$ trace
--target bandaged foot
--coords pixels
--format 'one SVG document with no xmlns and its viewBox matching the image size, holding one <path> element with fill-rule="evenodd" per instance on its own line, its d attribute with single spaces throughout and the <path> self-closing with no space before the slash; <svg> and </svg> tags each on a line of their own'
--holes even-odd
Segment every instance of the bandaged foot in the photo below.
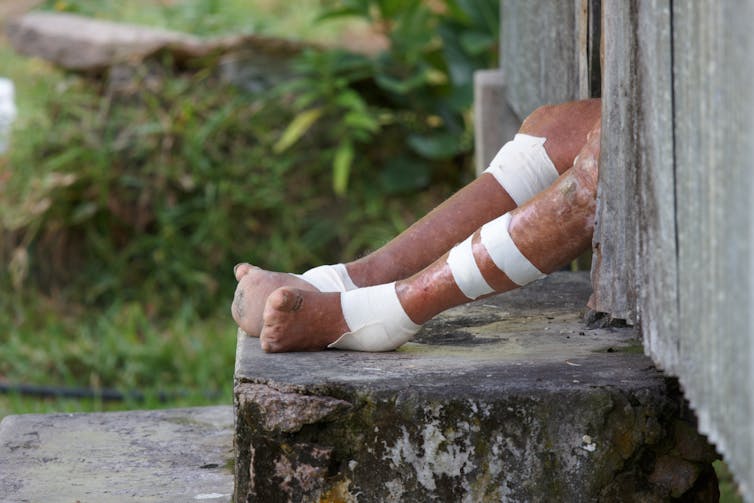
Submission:
<svg viewBox="0 0 754 503">
<path fill-rule="evenodd" d="M 292 274 L 267 271 L 263 269 L 247 264 L 241 264 L 235 268 L 235 273 L 238 283 L 231 308 L 232 317 L 238 325 L 246 334 L 256 337 L 260 335 L 263 324 L 263 313 L 265 305 L 270 294 L 279 288 L 286 286 L 297 288 L 303 290 L 318 291 L 315 287 L 306 281 Z"/>
<path fill-rule="evenodd" d="M 348 327 L 343 317 L 340 305 L 340 294 L 331 292 L 325 293 L 288 287 L 282 287 L 271 293 L 267 300 L 263 315 L 264 322 L 260 337 L 261 346 L 264 351 L 271 352 L 303 351 L 320 350 L 324 349 L 344 332 L 348 331 Z"/>
<path fill-rule="evenodd" d="M 260 337 L 263 350 L 270 352 L 317 350 L 329 347 L 365 351 L 387 351 L 395 349 L 411 338 L 420 327 L 409 318 L 398 300 L 394 284 L 390 283 L 341 293 L 321 293 L 286 287 L 278 289 L 269 296 L 264 312 L 264 325 Z"/>
<path fill-rule="evenodd" d="M 357 288 L 351 279 L 344 264 L 325 265 L 314 268 L 300 275 L 267 271 L 249 264 L 244 263 L 236 266 L 234 270 L 234 275 L 239 283 L 237 287 L 231 309 L 233 318 L 242 330 L 251 336 L 259 336 L 263 323 L 262 317 L 265 304 L 269 295 L 278 288 L 286 286 L 307 290 L 326 292 L 341 292 Z"/>
</svg>

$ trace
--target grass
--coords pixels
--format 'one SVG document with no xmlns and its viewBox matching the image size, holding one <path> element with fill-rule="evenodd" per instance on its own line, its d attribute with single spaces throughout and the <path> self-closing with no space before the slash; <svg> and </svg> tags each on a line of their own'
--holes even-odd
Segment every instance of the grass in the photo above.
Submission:
<svg viewBox="0 0 754 503">
<path fill-rule="evenodd" d="M 235 326 L 226 308 L 199 318 L 188 305 L 175 307 L 170 316 L 157 319 L 148 312 L 148 306 L 116 299 L 106 307 L 88 305 L 82 300 L 58 298 L 29 291 L 16 291 L 4 285 L 0 290 L 0 382 L 98 390 L 108 388 L 145 394 L 144 400 L 129 399 L 121 402 L 106 402 L 88 399 L 40 398 L 0 393 L 0 419 L 8 414 L 89 411 L 168 407 L 230 403 L 235 347 Z M 318 0 L 303 0 L 298 2 L 227 0 L 220 1 L 83 0 L 47 2 L 40 8 L 81 13 L 104 19 L 115 19 L 208 35 L 242 32 L 298 37 L 323 42 L 335 41 L 338 32 L 332 26 L 314 25 Z M 26 124 L 44 122 L 46 111 L 42 105 L 46 97 L 66 82 L 66 75 L 43 61 L 20 56 L 0 37 L 0 76 L 10 78 L 15 84 L 19 115 L 15 126 L 22 131 Z M 169 400 L 157 399 L 162 392 L 172 396 Z M 0 173 L 6 160 L 0 155 Z"/>
<path fill-rule="evenodd" d="M 321 0 L 298 0 L 294 2 L 286 2 L 278 0 L 258 0 L 251 2 L 246 0 L 49 0 L 42 4 L 42 9 L 75 13 L 101 19 L 122 21 L 187 32 L 202 36 L 224 35 L 231 33 L 264 34 L 322 43 L 334 43 L 342 40 L 343 34 L 365 26 L 351 21 L 333 21 L 326 23 L 316 23 Z"/>
<path fill-rule="evenodd" d="M 0 415 L 29 412 L 109 410 L 123 408 L 147 408 L 230 403 L 235 346 L 234 323 L 227 314 L 217 313 L 205 319 L 197 318 L 188 307 L 177 309 L 173 316 L 164 320 L 151 319 L 140 304 L 132 303 L 116 303 L 101 311 L 80 306 L 64 305 L 38 295 L 9 295 L 5 293 L 0 308 L 0 330 L 4 353 L 0 359 L 0 374 L 5 382 L 58 388 L 115 389 L 126 395 L 138 393 L 144 398 L 130 398 L 118 403 L 84 399 L 39 399 L 9 395 L 4 396 L 0 402 Z M 168 400 L 161 400 L 160 395 L 169 395 Z"/>
<path fill-rule="evenodd" d="M 732 474 L 725 463 L 721 460 L 717 460 L 713 465 L 717 474 L 719 481 L 720 499 L 720 503 L 743 503 L 743 499 L 737 488 L 737 485 Z"/>
</svg>

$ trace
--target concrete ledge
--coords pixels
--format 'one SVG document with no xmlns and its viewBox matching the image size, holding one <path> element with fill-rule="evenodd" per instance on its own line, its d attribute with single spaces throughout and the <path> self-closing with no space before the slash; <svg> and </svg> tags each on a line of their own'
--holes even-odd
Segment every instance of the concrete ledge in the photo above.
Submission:
<svg viewBox="0 0 754 503">
<path fill-rule="evenodd" d="M 688 497 L 711 490 L 715 483 L 710 463 L 715 454 L 687 421 L 676 382 L 663 376 L 642 353 L 640 342 L 632 328 L 588 328 L 583 321 L 583 308 L 591 290 L 587 274 L 558 273 L 525 288 L 449 311 L 429 322 L 415 340 L 393 353 L 328 352 L 264 355 L 257 340 L 239 333 L 235 383 L 236 432 L 236 501 L 522 501 L 662 501 L 682 495 Z"/>
<path fill-rule="evenodd" d="M 0 425 L 0 500 L 4 502 L 125 502 L 185 502 L 194 501 L 229 502 L 232 495 L 232 442 L 233 420 L 231 406 L 167 410 L 80 414 L 20 415 L 5 417 Z"/>
</svg>

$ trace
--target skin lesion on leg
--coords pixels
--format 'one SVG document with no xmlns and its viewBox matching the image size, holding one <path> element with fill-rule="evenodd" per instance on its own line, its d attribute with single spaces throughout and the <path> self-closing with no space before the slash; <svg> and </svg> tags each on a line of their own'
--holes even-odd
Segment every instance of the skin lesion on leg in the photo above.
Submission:
<svg viewBox="0 0 754 503">
<path fill-rule="evenodd" d="M 588 249 L 591 243 L 594 226 L 600 147 L 600 124 L 599 119 L 593 126 L 588 135 L 585 143 L 574 161 L 573 167 L 561 176 L 550 189 L 542 192 L 526 205 L 512 212 L 510 234 L 522 253 L 542 272 L 549 273 L 563 266 Z M 541 228 L 541 232 L 532 233 L 530 229 Z"/>
</svg>

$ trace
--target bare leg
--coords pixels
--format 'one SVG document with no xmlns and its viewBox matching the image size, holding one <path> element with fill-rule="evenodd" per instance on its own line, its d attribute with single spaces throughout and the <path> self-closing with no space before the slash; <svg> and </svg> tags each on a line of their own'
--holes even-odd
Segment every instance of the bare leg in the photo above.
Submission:
<svg viewBox="0 0 754 503">
<path fill-rule="evenodd" d="M 420 271 L 485 223 L 515 208 L 516 204 L 510 196 L 490 174 L 483 174 L 429 213 L 380 249 L 356 261 L 346 264 L 346 269 L 356 285 L 367 286 L 390 282 L 405 278 Z M 575 157 L 583 145 L 591 125 L 599 114 L 600 100 L 585 100 L 557 105 L 540 107 L 525 120 L 520 129 L 520 133 L 547 138 L 544 147 L 559 174 L 571 167 Z M 268 296 L 278 287 L 289 286 L 305 289 L 316 290 L 302 285 L 300 280 L 290 275 L 270 272 L 245 264 L 236 267 L 235 275 L 239 282 L 231 311 L 236 323 L 250 335 L 257 336 L 262 328 L 262 309 Z"/>
<path fill-rule="evenodd" d="M 599 150 L 599 123 L 598 121 L 572 167 L 550 187 L 513 212 L 509 230 L 512 239 L 523 255 L 541 271 L 549 273 L 576 257 L 590 245 L 594 222 Z M 342 313 L 339 293 L 317 293 L 284 286 L 271 293 L 265 307 L 261 342 L 263 350 L 272 352 L 323 349 L 349 330 Z M 442 311 L 469 301 L 456 284 L 446 260 L 447 253 L 408 279 L 398 281 L 395 288 L 401 304 L 408 315 L 415 323 L 422 324 Z M 505 274 L 497 268 L 482 244 L 477 230 L 472 241 L 475 259 L 486 281 L 499 293 L 518 287 Z"/>
</svg>

